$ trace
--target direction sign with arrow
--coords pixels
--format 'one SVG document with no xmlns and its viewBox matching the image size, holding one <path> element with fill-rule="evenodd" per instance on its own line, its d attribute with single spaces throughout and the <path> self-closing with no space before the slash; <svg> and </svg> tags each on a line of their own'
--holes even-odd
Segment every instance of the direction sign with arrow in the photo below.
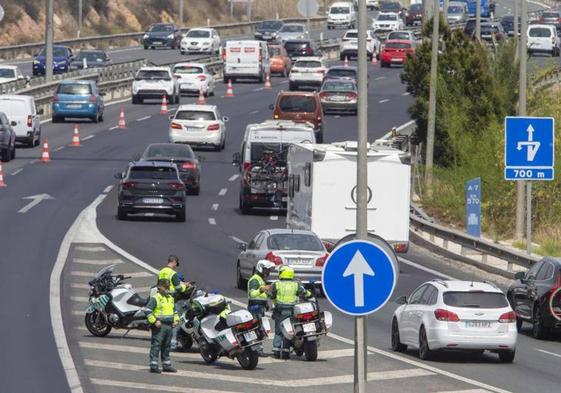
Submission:
<svg viewBox="0 0 561 393">
<path fill-rule="evenodd" d="M 54 198 L 47 194 L 40 194 L 36 195 L 24 197 L 22 199 L 26 200 L 30 200 L 32 201 L 18 211 L 18 213 L 26 213 L 34 207 L 41 203 L 42 201 L 46 200 L 50 200 L 54 199 Z"/>
<path fill-rule="evenodd" d="M 356 307 L 364 307 L 364 275 L 375 276 L 375 273 L 370 266 L 361 253 L 357 251 L 345 270 L 342 277 L 347 277 L 352 275 L 354 279 L 354 303 Z"/>
</svg>

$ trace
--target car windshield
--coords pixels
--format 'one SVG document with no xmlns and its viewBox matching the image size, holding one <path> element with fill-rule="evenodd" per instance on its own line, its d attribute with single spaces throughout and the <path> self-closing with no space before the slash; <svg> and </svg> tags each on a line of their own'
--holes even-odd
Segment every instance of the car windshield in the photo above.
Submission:
<svg viewBox="0 0 561 393">
<path fill-rule="evenodd" d="M 298 112 L 311 113 L 316 111 L 316 101 L 314 97 L 308 96 L 290 95 L 281 97 L 279 105 L 282 112 Z"/>
<path fill-rule="evenodd" d="M 397 20 L 397 16 L 393 14 L 379 14 L 377 18 L 378 21 L 395 21 Z"/>
<path fill-rule="evenodd" d="M 89 84 L 81 83 L 63 83 L 58 86 L 57 94 L 78 95 L 91 95 L 91 87 Z"/>
<path fill-rule="evenodd" d="M 157 145 L 149 146 L 143 154 L 143 158 L 151 158 L 149 159 L 160 158 L 190 159 L 194 158 L 194 154 L 190 146 L 186 145 L 179 145 L 172 144 L 168 145 Z"/>
<path fill-rule="evenodd" d="M 181 110 L 176 113 L 175 118 L 177 120 L 184 120 L 205 121 L 209 121 L 216 120 L 216 116 L 215 116 L 214 112 L 210 111 L 186 110 Z"/>
<path fill-rule="evenodd" d="M 274 234 L 269 237 L 267 241 L 268 250 L 291 250 L 314 251 L 323 251 L 324 249 L 322 243 L 316 236 L 304 234 Z"/>
<path fill-rule="evenodd" d="M 390 42 L 385 44 L 385 48 L 400 49 L 407 49 L 411 47 L 412 46 L 408 43 L 396 42 Z"/>
<path fill-rule="evenodd" d="M 322 66 L 322 63 L 319 61 L 318 61 L 299 60 L 295 62 L 294 67 L 301 68 L 318 68 Z"/>
<path fill-rule="evenodd" d="M 281 29 L 280 31 L 283 32 L 303 32 L 304 30 L 304 26 L 296 25 L 284 25 Z"/>
<path fill-rule="evenodd" d="M 342 82 L 328 81 L 323 84 L 322 90 L 337 91 L 355 91 L 355 84 L 351 82 Z"/>
<path fill-rule="evenodd" d="M 544 19 L 548 19 L 559 18 L 559 13 L 553 12 L 544 12 L 543 11 L 542 16 Z"/>
<path fill-rule="evenodd" d="M 83 61 L 84 57 L 85 58 L 87 62 L 102 62 L 106 60 L 106 56 L 105 53 L 101 52 L 80 52 L 75 59 L 75 60 L 79 61 Z"/>
<path fill-rule="evenodd" d="M 408 40 L 411 38 L 409 33 L 407 32 L 391 32 L 388 36 L 388 40 L 392 39 L 403 40 Z"/>
<path fill-rule="evenodd" d="M 204 73 L 204 71 L 202 67 L 196 66 L 188 66 L 178 65 L 180 66 L 175 66 L 173 69 L 173 73 L 178 74 L 199 74 Z"/>
<path fill-rule="evenodd" d="M 205 30 L 191 30 L 187 33 L 186 37 L 193 38 L 206 38 L 210 37 L 210 32 Z"/>
<path fill-rule="evenodd" d="M 401 7 L 399 3 L 381 3 L 380 6 L 380 12 L 399 12 L 401 9 Z"/>
<path fill-rule="evenodd" d="M 347 32 L 344 37 L 345 38 L 356 38 L 358 37 L 358 33 L 356 32 Z"/>
<path fill-rule="evenodd" d="M 279 21 L 266 21 L 262 22 L 258 28 L 258 29 L 267 30 L 277 30 L 281 28 L 283 24 L 283 22 Z"/>
<path fill-rule="evenodd" d="M 310 46 L 309 42 L 298 41 L 294 41 L 290 42 L 290 41 L 285 43 L 285 49 L 288 51 L 306 48 Z"/>
<path fill-rule="evenodd" d="M 280 47 L 270 47 L 268 48 L 270 57 L 279 56 L 280 56 Z"/>
<path fill-rule="evenodd" d="M 177 179 L 177 172 L 175 168 L 171 167 L 164 167 L 142 166 L 131 167 L 129 175 L 129 179 L 163 179 L 167 180 L 172 179 Z"/>
<path fill-rule="evenodd" d="M 413 12 L 422 11 L 422 3 L 418 3 L 420 4 L 414 4 L 410 6 L 409 11 L 415 11 Z"/>
<path fill-rule="evenodd" d="M 535 38 L 547 38 L 551 37 L 551 30 L 547 28 L 539 27 L 534 27 L 529 30 L 529 36 Z"/>
<path fill-rule="evenodd" d="M 15 78 L 15 70 L 11 69 L 1 69 L 0 67 L 0 78 Z"/>
<path fill-rule="evenodd" d="M 270 157 L 274 158 L 278 165 L 284 166 L 286 164 L 286 160 L 290 143 L 251 143 L 251 159 L 252 163 L 258 163 L 262 161 L 266 157 Z"/>
<path fill-rule="evenodd" d="M 348 7 L 331 7 L 330 12 L 330 14 L 349 14 L 350 12 L 350 8 Z"/>
<path fill-rule="evenodd" d="M 459 14 L 463 13 L 463 8 L 459 6 L 449 6 L 448 9 L 448 13 L 451 14 Z"/>
<path fill-rule="evenodd" d="M 508 302 L 506 298 L 502 293 L 477 291 L 463 292 L 454 292 L 450 291 L 443 294 L 443 300 L 445 304 L 452 307 L 467 308 L 503 308 L 508 306 Z"/>
<path fill-rule="evenodd" d="M 66 49 L 63 47 L 53 47 L 53 57 L 65 57 L 66 55 Z M 39 54 L 39 56 L 46 56 L 46 50 L 44 47 Z"/>
<path fill-rule="evenodd" d="M 170 77 L 168 72 L 163 70 L 140 70 L 137 75 L 137 79 L 146 79 L 159 80 L 157 79 L 164 80 L 171 80 L 171 77 Z"/>
<path fill-rule="evenodd" d="M 327 76 L 342 77 L 349 77 L 356 78 L 356 71 L 351 69 L 332 69 L 328 71 Z"/>
<path fill-rule="evenodd" d="M 170 25 L 155 25 L 151 27 L 150 26 L 149 32 L 169 32 L 173 31 L 173 27 Z"/>
</svg>

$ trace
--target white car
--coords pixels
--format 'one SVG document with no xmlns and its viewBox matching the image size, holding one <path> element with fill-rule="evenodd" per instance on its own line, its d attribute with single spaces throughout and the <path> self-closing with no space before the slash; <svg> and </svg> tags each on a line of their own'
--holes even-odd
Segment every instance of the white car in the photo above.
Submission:
<svg viewBox="0 0 561 393">
<path fill-rule="evenodd" d="M 413 47 L 416 47 L 417 39 L 413 31 L 411 30 L 396 30 L 398 31 L 393 31 L 387 34 L 386 40 L 406 40 L 411 42 Z"/>
<path fill-rule="evenodd" d="M 17 66 L 9 65 L 0 65 L 0 84 L 14 81 L 24 79 L 23 75 Z"/>
<path fill-rule="evenodd" d="M 225 123 L 229 121 L 227 117 L 222 117 L 218 109 L 215 105 L 193 105 L 181 105 L 173 116 L 170 117 L 171 121 L 169 131 L 169 141 L 172 143 L 185 143 L 197 146 L 211 146 L 218 151 L 223 150 L 225 146 L 226 132 L 226 128 Z"/>
<path fill-rule="evenodd" d="M 215 80 L 212 72 L 210 72 L 205 64 L 197 63 L 177 63 L 172 68 L 172 72 L 174 76 L 178 81 L 180 93 L 184 93 L 199 94 L 202 89 L 202 91 L 204 96 L 214 95 L 215 87 Z"/>
<path fill-rule="evenodd" d="M 221 40 L 216 30 L 212 28 L 193 28 L 188 31 L 181 40 L 180 47 L 180 54 L 203 53 L 216 54 L 220 53 L 221 44 Z"/>
<path fill-rule="evenodd" d="M 132 86 L 132 104 L 137 104 L 141 103 L 146 99 L 156 99 L 161 100 L 165 95 L 169 104 L 179 104 L 180 96 L 178 80 L 173 76 L 169 67 L 141 67 L 135 76 Z"/>
<path fill-rule="evenodd" d="M 313 87 L 320 87 L 323 81 L 324 76 L 327 70 L 327 67 L 322 57 L 306 57 L 304 58 L 297 58 L 292 67 L 289 76 L 289 90 L 295 90 L 302 86 Z"/>
<path fill-rule="evenodd" d="M 557 34 L 555 25 L 543 24 L 528 25 L 527 34 L 527 50 L 530 55 L 533 53 L 549 53 L 553 56 L 560 56 L 560 39 Z"/>
<path fill-rule="evenodd" d="M 486 350 L 498 353 L 501 362 L 511 363 L 514 359 L 517 340 L 516 316 L 503 292 L 493 284 L 485 282 L 459 281 L 447 281 L 436 279 L 423 284 L 413 291 L 409 298 L 402 296 L 396 300 L 400 305 L 393 314 L 391 343 L 393 351 L 403 351 L 409 347 L 419 348 L 420 359 L 429 360 L 437 350 L 462 350 L 482 352 Z"/>
<path fill-rule="evenodd" d="M 0 112 L 3 112 L 9 120 L 16 135 L 16 142 L 24 143 L 29 147 L 39 146 L 41 140 L 41 128 L 40 115 L 43 114 L 43 109 L 37 110 L 33 96 L 21 95 L 0 95 Z"/>
<path fill-rule="evenodd" d="M 379 9 L 379 1 L 377 0 L 366 0 L 366 5 L 369 10 Z"/>
<path fill-rule="evenodd" d="M 348 30 L 343 37 L 340 44 L 340 60 L 344 60 L 346 58 L 356 57 L 358 53 L 358 34 L 357 30 Z M 372 30 L 367 30 L 367 56 L 370 61 L 374 55 L 379 54 L 380 47 L 380 43 L 379 39 L 375 36 Z"/>
<path fill-rule="evenodd" d="M 277 35 L 277 39 L 282 42 L 282 41 L 293 40 L 305 39 L 309 39 L 309 33 L 307 30 L 305 25 L 300 23 L 287 23 L 278 31 Z"/>
<path fill-rule="evenodd" d="M 404 23 L 401 17 L 396 13 L 380 13 L 372 23 L 372 29 L 375 32 L 388 32 L 390 31 L 401 30 L 405 28 Z"/>
<path fill-rule="evenodd" d="M 336 2 L 331 5 L 327 17 L 327 25 L 328 29 L 336 28 L 341 26 L 349 28 L 354 28 L 357 22 L 357 16 L 352 3 L 348 2 Z"/>
</svg>

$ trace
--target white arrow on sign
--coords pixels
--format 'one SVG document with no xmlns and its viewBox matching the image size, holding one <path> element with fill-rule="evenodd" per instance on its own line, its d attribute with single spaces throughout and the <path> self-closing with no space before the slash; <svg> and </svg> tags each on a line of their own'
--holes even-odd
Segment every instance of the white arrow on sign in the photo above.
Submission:
<svg viewBox="0 0 561 393">
<path fill-rule="evenodd" d="M 18 211 L 18 213 L 26 213 L 31 209 L 40 203 L 45 200 L 50 200 L 54 199 L 54 198 L 47 194 L 40 194 L 31 196 L 21 198 L 25 200 L 30 200 L 32 201 Z"/>
<path fill-rule="evenodd" d="M 364 275 L 375 276 L 375 273 L 363 256 L 360 251 L 357 251 L 351 260 L 344 272 L 342 277 L 354 276 L 354 303 L 355 307 L 364 307 Z"/>
<path fill-rule="evenodd" d="M 517 146 L 517 150 L 520 151 L 522 150 L 523 146 L 527 146 L 527 161 L 532 162 L 534 159 L 540 147 L 541 142 L 537 141 L 533 141 L 533 137 L 534 129 L 531 124 L 527 127 L 528 137 L 528 141 L 522 141 L 518 142 Z"/>
</svg>

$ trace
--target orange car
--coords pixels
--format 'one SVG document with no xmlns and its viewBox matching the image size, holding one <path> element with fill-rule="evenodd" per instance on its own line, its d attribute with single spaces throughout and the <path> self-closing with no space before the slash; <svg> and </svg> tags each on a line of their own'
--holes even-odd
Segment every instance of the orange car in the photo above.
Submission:
<svg viewBox="0 0 561 393">
<path fill-rule="evenodd" d="M 288 76 L 292 65 L 289 57 L 285 49 L 282 45 L 278 44 L 268 45 L 270 60 L 270 72 L 280 74 L 284 77 Z"/>
</svg>

